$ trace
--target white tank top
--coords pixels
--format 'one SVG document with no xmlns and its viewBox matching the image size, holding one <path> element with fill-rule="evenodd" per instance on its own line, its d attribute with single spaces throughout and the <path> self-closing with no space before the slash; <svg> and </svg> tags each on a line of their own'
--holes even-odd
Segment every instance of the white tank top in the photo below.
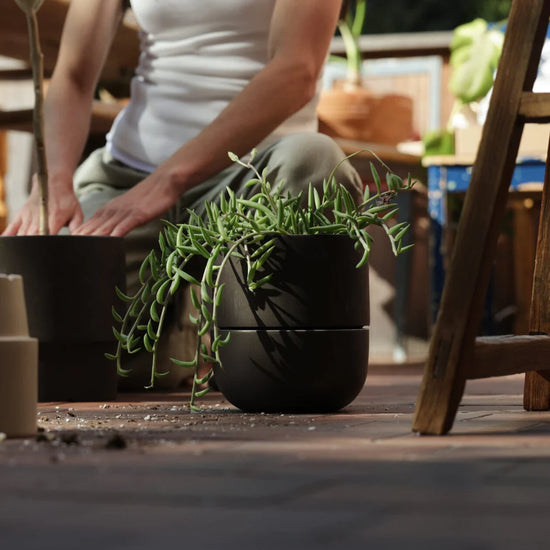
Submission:
<svg viewBox="0 0 550 550">
<path fill-rule="evenodd" d="M 141 53 L 139 63 L 131 83 L 131 99 L 127 107 L 119 114 L 107 136 L 107 147 L 114 158 L 135 168 L 149 172 L 207 126 L 268 62 L 267 40 L 271 18 L 276 0 L 130 0 L 133 10 L 140 27 Z M 317 96 L 298 112 L 288 119 L 257 147 L 263 147 L 285 135 L 297 132 L 317 130 L 316 108 L 320 88 L 319 84 Z"/>
</svg>

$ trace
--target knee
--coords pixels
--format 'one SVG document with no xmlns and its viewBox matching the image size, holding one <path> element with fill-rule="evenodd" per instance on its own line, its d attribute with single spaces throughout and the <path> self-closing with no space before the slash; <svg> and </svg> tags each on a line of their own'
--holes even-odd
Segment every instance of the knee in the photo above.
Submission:
<svg viewBox="0 0 550 550">
<path fill-rule="evenodd" d="M 309 183 L 320 189 L 324 180 L 329 178 L 333 172 L 337 182 L 342 184 L 351 192 L 354 197 L 360 197 L 362 193 L 362 187 L 360 177 L 340 148 L 332 138 L 321 133 L 305 132 L 288 136 L 280 140 L 272 158 L 277 174 L 277 181 L 284 179 L 286 183 L 286 188 L 293 193 L 297 193 L 306 189 Z"/>
</svg>

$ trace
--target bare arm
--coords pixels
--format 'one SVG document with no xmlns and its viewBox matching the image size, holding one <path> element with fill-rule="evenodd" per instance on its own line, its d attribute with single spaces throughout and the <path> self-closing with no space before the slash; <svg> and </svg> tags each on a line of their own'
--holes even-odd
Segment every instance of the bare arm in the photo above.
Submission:
<svg viewBox="0 0 550 550">
<path fill-rule="evenodd" d="M 44 106 L 45 126 L 45 138 L 49 177 L 48 181 L 50 209 L 49 224 L 52 233 L 56 233 L 67 223 L 72 230 L 82 222 L 82 212 L 73 191 L 73 175 L 82 153 L 89 131 L 93 94 L 111 43 L 122 16 L 122 0 L 72 0 L 64 26 L 57 63 L 48 90 Z M 6 230 L 5 234 L 36 234 L 38 230 L 37 198 L 34 184 L 30 197 L 21 211 Z"/>
<path fill-rule="evenodd" d="M 184 145 L 149 176 L 129 191 L 109 203 L 78 229 L 75 233 L 123 235 L 135 227 L 163 214 L 173 205 L 181 194 L 225 168 L 229 163 L 227 152 L 232 151 L 239 155 L 245 154 L 292 114 L 296 112 L 312 98 L 339 15 L 342 0 L 277 0 L 270 28 L 269 43 L 270 61 L 212 123 L 195 138 Z"/>
</svg>

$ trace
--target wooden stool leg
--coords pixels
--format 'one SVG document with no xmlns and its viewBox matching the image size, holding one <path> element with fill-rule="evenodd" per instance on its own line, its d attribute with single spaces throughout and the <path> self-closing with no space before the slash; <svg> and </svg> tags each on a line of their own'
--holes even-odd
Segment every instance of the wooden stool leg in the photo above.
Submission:
<svg viewBox="0 0 550 550">
<path fill-rule="evenodd" d="M 532 89 L 548 25 L 550 2 L 546 0 L 515 0 L 512 4 L 505 41 L 485 126 L 460 221 L 451 264 L 444 290 L 413 422 L 413 430 L 421 433 L 444 434 L 451 428 L 472 364 L 475 340 L 494 256 L 501 221 L 503 216 L 524 122 L 519 110 L 524 90 Z"/>
<path fill-rule="evenodd" d="M 7 150 L 6 139 L 6 135 L 4 131 L 0 131 L 0 233 L 5 229 L 7 220 L 7 208 L 5 203 L 4 180 L 4 176 L 6 171 L 7 163 L 6 159 L 7 155 L 6 148 Z"/>
<path fill-rule="evenodd" d="M 550 142 L 547 156 L 546 169 L 539 223 L 536 257 L 533 279 L 530 314 L 529 329 L 530 334 L 550 334 L 550 283 L 549 279 L 550 271 L 550 174 L 549 166 L 550 162 Z M 529 410 L 550 410 L 550 369 L 547 371 L 532 371 L 526 373 L 524 389 L 524 409 Z"/>
</svg>

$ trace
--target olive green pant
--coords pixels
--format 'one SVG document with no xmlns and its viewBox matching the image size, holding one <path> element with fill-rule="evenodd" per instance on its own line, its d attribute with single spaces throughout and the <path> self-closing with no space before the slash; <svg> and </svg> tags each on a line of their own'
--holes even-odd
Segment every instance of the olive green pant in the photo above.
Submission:
<svg viewBox="0 0 550 550">
<path fill-rule="evenodd" d="M 260 173 L 267 168 L 267 179 L 273 184 L 285 180 L 285 189 L 293 194 L 306 190 L 309 182 L 321 189 L 323 181 L 344 158 L 344 154 L 334 141 L 325 135 L 311 132 L 296 134 L 283 138 L 257 154 L 253 164 Z M 151 249 L 157 245 L 163 219 L 176 223 L 186 221 L 188 208 L 203 216 L 205 201 L 217 202 L 223 190 L 229 187 L 239 196 L 251 192 L 244 184 L 255 177 L 253 170 L 235 163 L 181 196 L 177 204 L 163 216 L 132 231 L 125 238 L 126 255 L 127 287 L 129 294 L 137 289 L 139 267 Z M 86 219 L 107 203 L 144 179 L 148 174 L 132 168 L 112 158 L 103 147 L 92 153 L 76 171 L 74 181 L 76 194 L 79 199 Z M 171 364 L 169 356 L 188 361 L 195 352 L 196 338 L 187 320 L 190 306 L 187 293 L 183 291 L 175 316 L 178 320 L 167 326 L 159 348 L 159 370 L 168 369 L 172 365 L 171 376 L 159 379 L 157 387 L 174 388 L 182 380 L 191 374 Z M 148 382 L 148 366 L 151 358 L 138 353 L 127 366 L 134 370 L 135 376 L 123 381 L 122 386 L 132 389 L 141 387 Z M 359 197 L 361 192 L 361 181 L 355 170 L 347 160 L 336 170 L 336 180 L 347 186 L 354 196 Z"/>
</svg>

